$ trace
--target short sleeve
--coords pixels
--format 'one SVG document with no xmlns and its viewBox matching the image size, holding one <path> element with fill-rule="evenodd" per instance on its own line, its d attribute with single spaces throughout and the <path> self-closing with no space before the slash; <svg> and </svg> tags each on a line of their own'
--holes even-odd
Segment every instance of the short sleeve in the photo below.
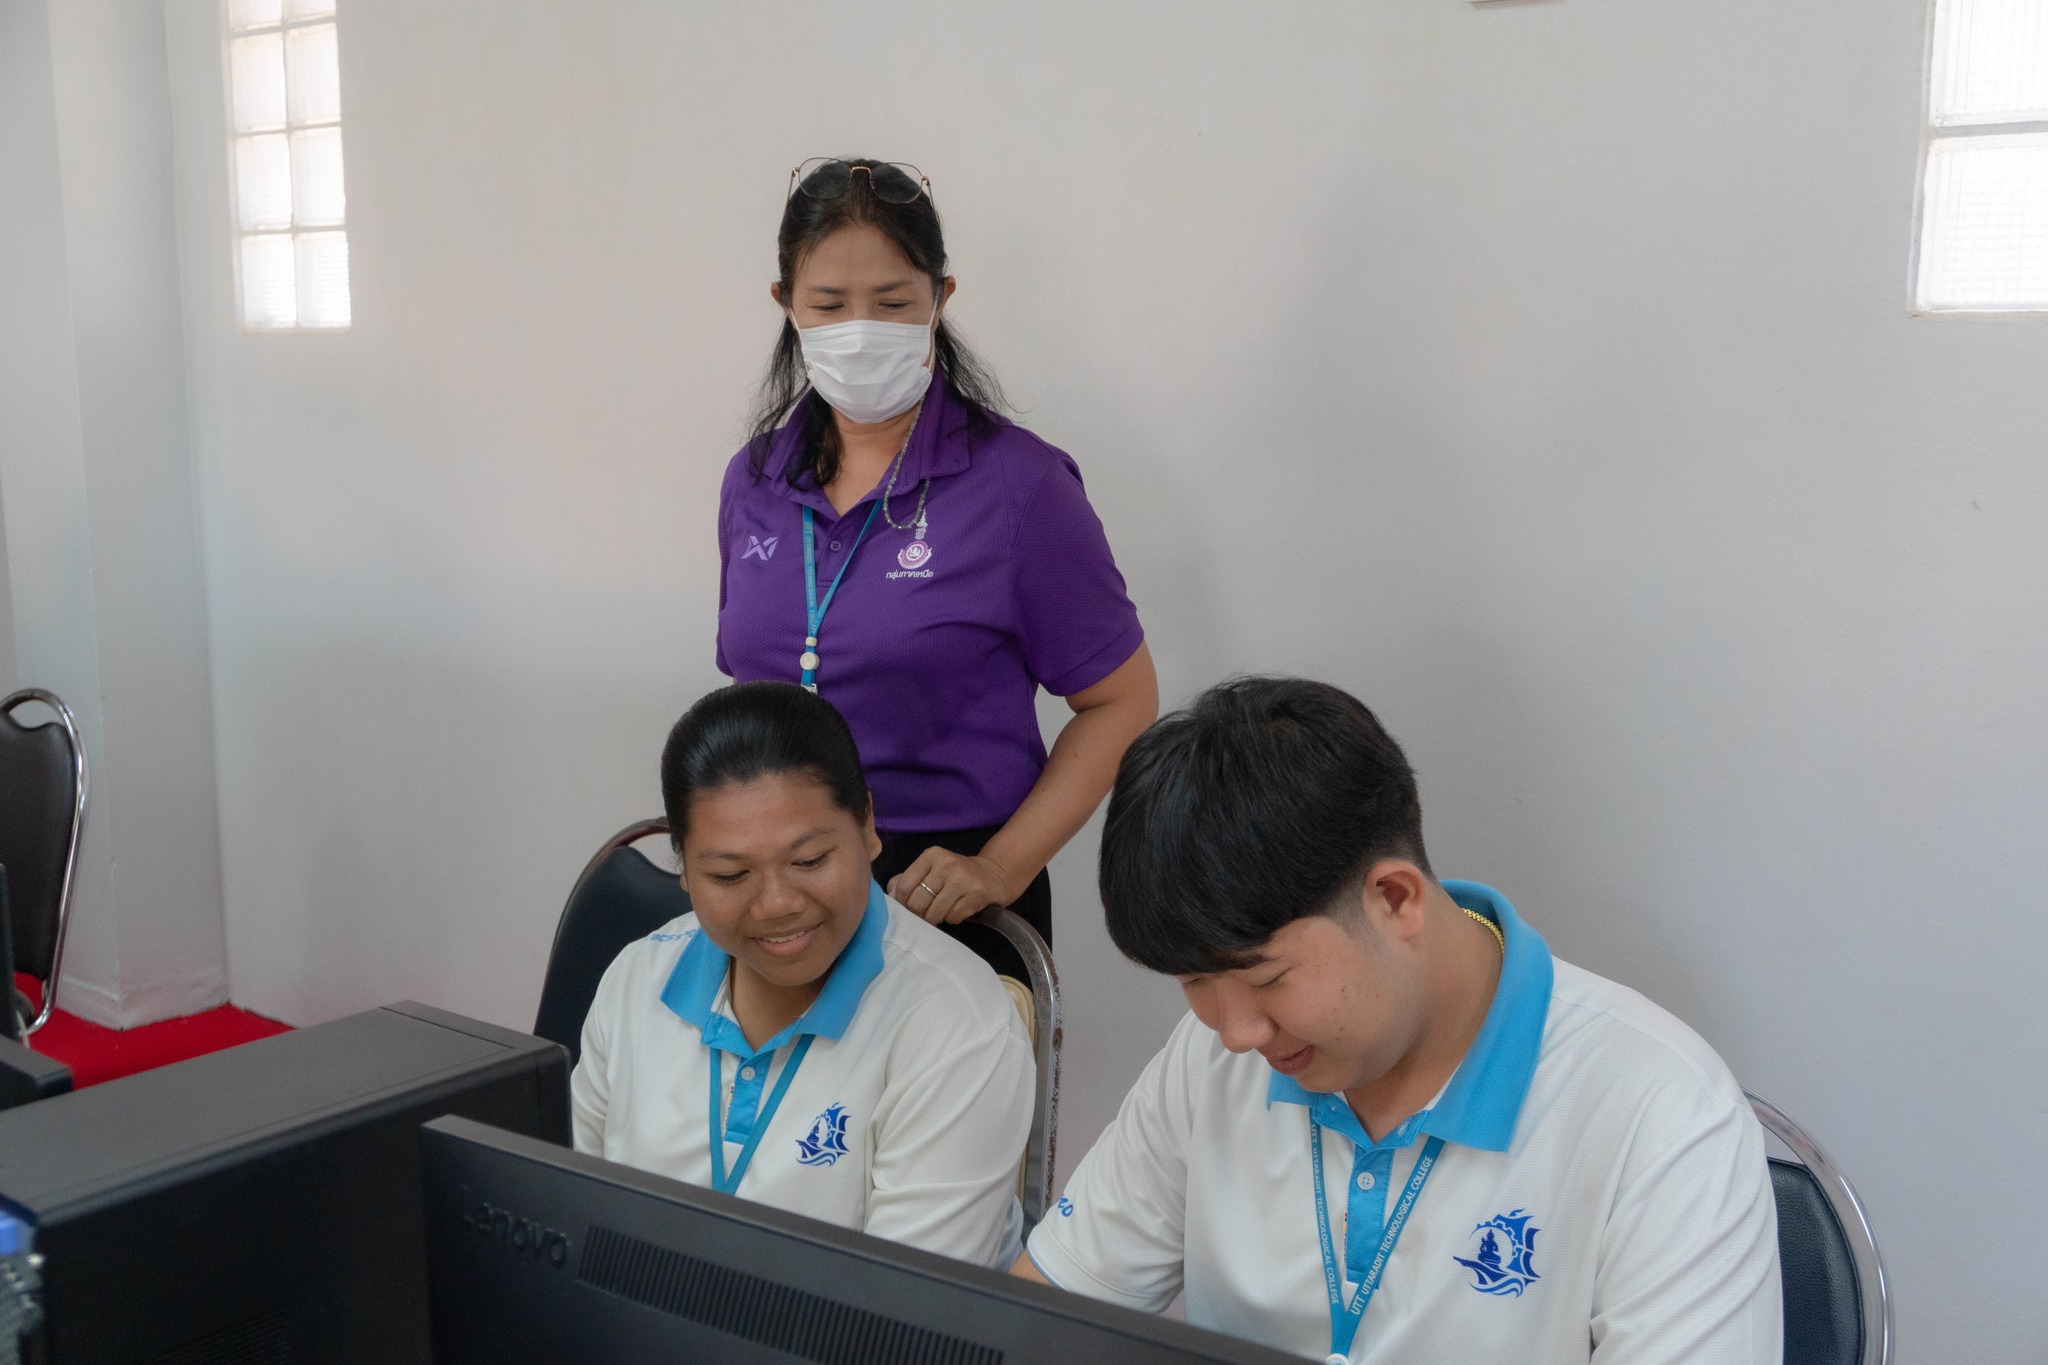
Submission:
<svg viewBox="0 0 2048 1365">
<path fill-rule="evenodd" d="M 1162 1312 L 1181 1290 L 1184 1274 L 1188 1149 L 1193 1127 L 1196 1069 L 1192 1056 L 1208 1033 L 1190 1012 L 1146 1068 L 1107 1130 L 1083 1159 L 1056 1206 L 1032 1233 L 1027 1248 L 1034 1264 L 1047 1279 L 1059 1287 L 1141 1311 Z"/>
<path fill-rule="evenodd" d="M 1035 1071 L 1021 1023 L 1005 1001 L 1005 1025 L 963 1037 L 957 1019 L 942 1019 L 936 1010 L 906 1021 L 898 1036 L 908 1045 L 891 1060 L 888 1093 L 877 1112 L 864 1230 L 870 1234 L 995 1269 L 1007 1269 L 1018 1253 L 1022 1216 L 1016 1197 L 1018 1167 L 1031 1125 Z"/>
<path fill-rule="evenodd" d="M 1077 466 L 1062 454 L 1041 479 L 1018 523 L 1014 564 L 1020 632 L 1026 662 L 1034 678 L 1054 695 L 1069 696 L 1101 681 L 1132 656 L 1144 638 L 1138 615 L 1114 560 L 1102 523 L 1087 498 Z"/>
<path fill-rule="evenodd" d="M 1762 1132 L 1751 1111 L 1727 1098 L 1669 1091 L 1653 1098 L 1632 1139 L 1602 1244 L 1591 1326 L 1592 1365 L 1777 1365 L 1782 1355 L 1783 1316 L 1775 1208 Z"/>
</svg>

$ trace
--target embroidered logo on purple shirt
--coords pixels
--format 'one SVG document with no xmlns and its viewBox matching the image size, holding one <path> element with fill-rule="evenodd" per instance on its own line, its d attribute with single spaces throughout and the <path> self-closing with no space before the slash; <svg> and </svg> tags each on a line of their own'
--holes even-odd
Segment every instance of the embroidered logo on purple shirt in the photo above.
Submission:
<svg viewBox="0 0 2048 1365">
<path fill-rule="evenodd" d="M 902 547 L 897 556 L 898 564 L 905 570 L 915 570 L 924 566 L 931 559 L 932 547 L 924 540 L 914 540 Z"/>
<path fill-rule="evenodd" d="M 740 556 L 742 560 L 749 558 L 759 558 L 765 562 L 771 560 L 779 542 L 779 537 L 769 537 L 765 539 L 757 535 L 750 535 L 748 548 Z"/>
</svg>

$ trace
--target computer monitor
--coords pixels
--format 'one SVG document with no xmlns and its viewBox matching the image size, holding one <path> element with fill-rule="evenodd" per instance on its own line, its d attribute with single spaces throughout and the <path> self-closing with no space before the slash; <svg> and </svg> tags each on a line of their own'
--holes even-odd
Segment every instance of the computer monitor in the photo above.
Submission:
<svg viewBox="0 0 2048 1365">
<path fill-rule="evenodd" d="M 568 1141 L 566 1054 L 554 1044 L 407 1001 L 0 1112 L 0 1206 L 31 1223 L 42 1266 L 43 1324 L 26 1358 L 56 1365 L 347 1363 L 426 1365 L 431 1362 L 419 1180 L 419 1125 L 444 1114 L 462 1114 L 553 1141 Z"/>
<path fill-rule="evenodd" d="M 1097 1361 L 1129 1365 L 1299 1365 L 1291 1355 L 1103 1303 L 451 1117 L 425 1125 L 421 1145 L 435 1357 L 439 1365 L 494 1365 L 572 1361 L 595 1365 L 649 1361 L 763 1365 L 816 1361 L 831 1365 L 1082 1365 Z"/>
</svg>

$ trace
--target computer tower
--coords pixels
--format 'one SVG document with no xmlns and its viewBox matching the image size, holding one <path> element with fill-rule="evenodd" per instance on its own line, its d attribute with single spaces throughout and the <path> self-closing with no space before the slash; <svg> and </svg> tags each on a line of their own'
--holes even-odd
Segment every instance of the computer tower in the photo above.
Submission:
<svg viewBox="0 0 2048 1365">
<path fill-rule="evenodd" d="M 43 1323 L 25 1357 L 49 1365 L 429 1365 L 430 1351 L 418 1149 L 421 1124 L 452 1113 L 566 1145 L 569 1133 L 566 1054 L 556 1044 L 408 1002 L 269 1038 L 0 1113 L 0 1204 L 32 1224 L 43 1280 Z"/>
</svg>

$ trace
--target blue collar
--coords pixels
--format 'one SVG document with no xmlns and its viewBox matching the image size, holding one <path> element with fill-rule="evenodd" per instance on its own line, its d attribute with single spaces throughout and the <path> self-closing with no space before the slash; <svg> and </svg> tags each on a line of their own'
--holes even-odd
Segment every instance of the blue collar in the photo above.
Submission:
<svg viewBox="0 0 2048 1365">
<path fill-rule="evenodd" d="M 772 1053 L 795 1037 L 806 1034 L 837 1040 L 849 1025 L 868 985 L 881 973 L 884 963 L 882 946 L 890 911 L 880 887 L 871 882 L 867 904 L 859 927 L 830 969 L 817 1000 L 796 1020 L 757 1049 L 748 1043 L 738 1024 L 712 1008 L 732 959 L 700 929 L 684 948 L 661 991 L 661 1002 L 682 1020 L 699 1028 L 707 1045 L 743 1058 Z"/>
<path fill-rule="evenodd" d="M 1446 880 L 1441 885 L 1459 905 L 1486 915 L 1501 927 L 1506 944 L 1498 986 L 1479 1033 L 1436 1104 L 1406 1122 L 1376 1145 L 1407 1146 L 1419 1131 L 1474 1149 L 1504 1151 L 1510 1146 L 1518 1117 L 1536 1068 L 1552 992 L 1554 971 L 1551 953 L 1541 935 L 1521 921 L 1506 897 L 1477 882 Z M 1308 1092 L 1291 1078 L 1274 1071 L 1269 1080 L 1268 1101 L 1307 1105 L 1318 1122 L 1346 1134 L 1361 1146 L 1368 1145 L 1362 1127 L 1341 1096 Z"/>
</svg>

